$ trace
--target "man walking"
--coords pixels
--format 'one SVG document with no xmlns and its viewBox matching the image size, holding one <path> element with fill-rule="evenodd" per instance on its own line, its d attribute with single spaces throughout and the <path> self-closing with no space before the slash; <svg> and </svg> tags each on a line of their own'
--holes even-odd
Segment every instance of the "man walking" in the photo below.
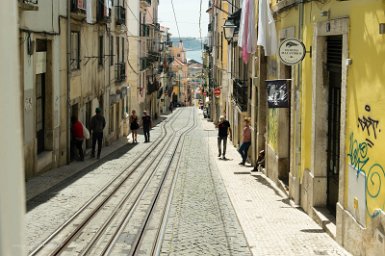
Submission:
<svg viewBox="0 0 385 256">
<path fill-rule="evenodd" d="M 103 130 L 106 124 L 105 118 L 102 116 L 100 108 L 96 108 L 95 112 L 96 114 L 91 118 L 90 125 L 90 129 L 92 133 L 92 149 L 91 158 L 95 157 L 95 152 L 96 140 L 98 143 L 97 159 L 100 159 L 101 150 L 102 146 L 103 134 Z"/>
<path fill-rule="evenodd" d="M 151 118 L 147 113 L 147 111 L 144 111 L 143 113 L 142 120 L 142 124 L 145 140 L 145 142 L 150 142 L 150 128 L 152 127 L 152 123 Z"/>
<path fill-rule="evenodd" d="M 227 120 L 226 121 L 223 115 L 221 115 L 219 121 L 218 126 L 217 124 L 218 130 L 218 156 L 219 158 L 222 154 L 222 159 L 224 160 L 228 159 L 225 156 L 226 152 L 227 140 L 227 136 L 230 135 L 230 140 L 232 139 L 232 135 L 230 124 Z M 222 143 L 223 145 L 223 151 L 222 148 Z"/>
</svg>

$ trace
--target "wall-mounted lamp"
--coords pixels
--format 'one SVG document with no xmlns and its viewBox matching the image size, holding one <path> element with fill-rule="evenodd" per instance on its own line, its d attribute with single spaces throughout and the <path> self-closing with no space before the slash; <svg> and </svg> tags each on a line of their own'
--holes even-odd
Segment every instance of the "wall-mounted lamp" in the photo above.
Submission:
<svg viewBox="0 0 385 256">
<path fill-rule="evenodd" d="M 383 35 L 384 33 L 385 35 L 385 23 L 380 23 L 379 26 L 379 34 Z"/>
<path fill-rule="evenodd" d="M 234 33 L 232 41 L 234 42 L 238 42 L 238 31 L 237 29 Z"/>
<path fill-rule="evenodd" d="M 237 27 L 233 21 L 232 19 L 227 19 L 224 24 L 223 26 L 224 36 L 228 43 L 233 39 L 235 30 Z"/>
</svg>

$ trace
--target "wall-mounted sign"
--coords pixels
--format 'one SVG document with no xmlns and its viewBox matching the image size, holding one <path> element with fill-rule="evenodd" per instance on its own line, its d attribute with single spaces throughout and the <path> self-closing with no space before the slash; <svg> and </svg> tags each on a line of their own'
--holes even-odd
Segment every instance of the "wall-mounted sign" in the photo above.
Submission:
<svg viewBox="0 0 385 256">
<path fill-rule="evenodd" d="M 306 48 L 302 42 L 296 39 L 286 39 L 280 44 L 279 49 L 279 56 L 282 62 L 287 65 L 293 65 L 298 63 L 302 61 L 305 56 L 306 52 Z"/>
<path fill-rule="evenodd" d="M 268 107 L 271 108 L 288 108 L 290 104 L 289 102 L 290 96 L 290 81 L 292 80 L 267 80 L 269 81 L 264 81 L 266 82 L 267 90 L 267 97 Z"/>
</svg>

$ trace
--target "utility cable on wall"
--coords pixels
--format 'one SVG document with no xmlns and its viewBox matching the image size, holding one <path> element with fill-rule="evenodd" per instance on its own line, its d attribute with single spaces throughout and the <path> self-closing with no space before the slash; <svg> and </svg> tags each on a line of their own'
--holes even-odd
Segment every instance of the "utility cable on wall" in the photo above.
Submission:
<svg viewBox="0 0 385 256">
<path fill-rule="evenodd" d="M 179 28 L 176 17 L 174 4 L 173 1 L 174 0 L 171 0 L 172 7 L 175 21 L 178 33 L 179 40 L 181 41 L 180 33 Z"/>
</svg>

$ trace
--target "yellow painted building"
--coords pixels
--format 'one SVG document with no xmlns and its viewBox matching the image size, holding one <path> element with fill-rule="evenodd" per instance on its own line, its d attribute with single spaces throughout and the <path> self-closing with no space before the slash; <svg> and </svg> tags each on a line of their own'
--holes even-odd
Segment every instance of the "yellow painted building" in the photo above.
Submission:
<svg viewBox="0 0 385 256">
<path fill-rule="evenodd" d="M 327 222 L 321 220 L 323 214 L 336 224 L 336 231 L 329 230 L 331 235 L 348 250 L 355 255 L 385 255 L 385 161 L 383 157 L 385 137 L 383 133 L 381 118 L 385 105 L 385 92 L 384 88 L 385 72 L 385 6 L 382 0 L 354 1 L 310 1 L 305 3 L 282 0 L 271 2 L 271 7 L 275 15 L 277 33 L 279 41 L 289 38 L 294 38 L 302 41 L 306 49 L 306 55 L 300 63 L 290 66 L 282 64 L 278 56 L 267 58 L 267 79 L 291 79 L 291 105 L 289 109 L 268 109 L 267 142 L 267 174 L 278 182 L 283 182 L 285 171 L 291 170 L 288 174 L 288 193 L 305 211 L 322 225 Z M 280 162 L 280 157 L 283 149 L 279 147 L 285 143 L 289 145 L 287 165 Z"/>
</svg>

